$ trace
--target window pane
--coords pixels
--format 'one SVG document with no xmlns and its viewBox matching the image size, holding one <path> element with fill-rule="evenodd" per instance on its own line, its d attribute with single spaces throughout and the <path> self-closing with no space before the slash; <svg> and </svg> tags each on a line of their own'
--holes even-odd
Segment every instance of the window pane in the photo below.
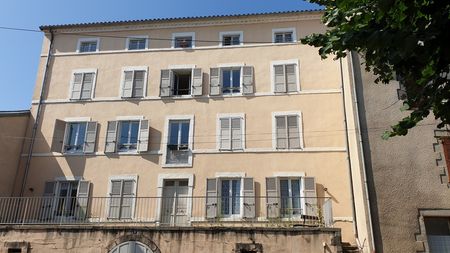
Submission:
<svg viewBox="0 0 450 253">
<path fill-rule="evenodd" d="M 181 137 L 180 144 L 184 145 L 188 145 L 189 141 L 189 122 L 185 122 L 181 124 Z"/>
<path fill-rule="evenodd" d="M 68 130 L 69 132 L 67 143 L 65 149 L 68 152 L 73 152 L 82 151 L 85 138 L 86 127 L 86 123 L 71 123 Z"/>
<path fill-rule="evenodd" d="M 230 214 L 229 205 L 230 187 L 230 180 L 222 180 L 221 183 L 221 204 L 222 214 Z"/>
<path fill-rule="evenodd" d="M 175 47 L 178 48 L 188 48 L 192 47 L 192 37 L 188 36 L 190 37 L 179 37 L 175 38 Z"/>
<path fill-rule="evenodd" d="M 231 70 L 224 70 L 222 71 L 223 81 L 223 93 L 230 93 L 231 81 Z"/>
<path fill-rule="evenodd" d="M 236 93 L 236 92 L 239 93 L 240 91 L 240 69 L 238 70 L 234 70 L 232 71 L 233 77 L 232 75 L 233 85 L 232 83 L 233 88 L 233 92 Z"/>
<path fill-rule="evenodd" d="M 129 45 L 128 49 L 130 50 L 145 49 L 146 40 L 145 38 L 141 38 L 139 39 L 130 39 L 129 41 Z"/>
<path fill-rule="evenodd" d="M 139 121 L 133 121 L 135 122 L 131 122 L 130 140 L 131 145 L 132 144 L 136 144 L 138 139 L 139 125 Z"/>
<path fill-rule="evenodd" d="M 281 204 L 281 210 L 280 210 L 282 215 L 285 216 L 289 213 L 289 184 L 288 180 L 280 180 L 280 186 Z"/>
<path fill-rule="evenodd" d="M 292 38 L 292 33 L 290 32 L 286 33 L 285 33 L 284 37 L 285 35 L 284 42 L 292 42 L 293 41 Z"/>
<path fill-rule="evenodd" d="M 295 179 L 291 180 L 291 184 L 292 202 L 293 214 L 301 214 L 300 195 L 300 180 L 297 179 L 293 180 Z"/>
<path fill-rule="evenodd" d="M 239 45 L 240 43 L 240 36 L 234 36 L 232 39 L 232 45 Z"/>
<path fill-rule="evenodd" d="M 97 43 L 96 41 L 90 41 L 86 42 L 82 42 L 80 43 L 80 47 L 79 51 L 82 52 L 92 52 L 96 51 Z"/>
<path fill-rule="evenodd" d="M 130 126 L 130 122 L 126 121 L 122 122 L 119 123 L 121 123 L 121 127 L 119 143 L 120 144 L 122 145 L 128 143 L 128 136 Z"/>
<path fill-rule="evenodd" d="M 240 180 L 232 180 L 232 214 L 239 214 L 240 212 Z"/>
<path fill-rule="evenodd" d="M 170 126 L 169 133 L 170 131 L 169 141 L 169 145 L 176 145 L 178 144 L 178 140 L 179 124 L 176 122 L 172 122 L 171 121 Z"/>
</svg>

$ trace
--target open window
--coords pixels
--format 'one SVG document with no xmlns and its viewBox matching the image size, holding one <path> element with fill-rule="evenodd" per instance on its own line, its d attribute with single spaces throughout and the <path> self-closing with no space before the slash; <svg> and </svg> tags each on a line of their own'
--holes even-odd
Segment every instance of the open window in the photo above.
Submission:
<svg viewBox="0 0 450 253">
<path fill-rule="evenodd" d="M 93 121 L 75 120 L 77 121 L 68 121 L 56 120 L 53 134 L 53 138 L 52 142 L 51 151 L 66 154 L 73 154 L 94 153 L 96 144 L 97 132 L 98 123 Z"/>
<path fill-rule="evenodd" d="M 195 33 L 193 32 L 189 32 L 185 33 L 173 33 L 172 36 L 172 48 L 194 48 L 195 46 Z"/>
<path fill-rule="evenodd" d="M 108 122 L 106 138 L 105 149 L 105 153 L 127 153 L 144 152 L 148 151 L 149 127 L 149 120 L 139 119 L 141 120 L 135 119 L 136 120 L 130 119 L 132 120 L 128 120 L 110 121 Z"/>
<path fill-rule="evenodd" d="M 253 84 L 254 86 L 254 71 L 252 66 L 232 66 L 228 67 L 210 68 L 210 95 L 222 95 L 245 94 L 252 94 L 254 91 Z"/>
<path fill-rule="evenodd" d="M 161 70 L 160 97 L 165 97 L 191 95 L 195 96 L 202 95 L 203 76 L 202 72 L 200 68 L 188 68 L 186 69 L 167 69 Z"/>
</svg>

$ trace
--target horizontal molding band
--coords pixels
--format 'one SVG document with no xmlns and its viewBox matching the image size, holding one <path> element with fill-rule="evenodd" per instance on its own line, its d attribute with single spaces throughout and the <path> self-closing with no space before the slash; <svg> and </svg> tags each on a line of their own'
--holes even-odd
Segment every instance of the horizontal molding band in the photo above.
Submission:
<svg viewBox="0 0 450 253">
<path fill-rule="evenodd" d="M 206 95 L 200 96 L 194 96 L 190 95 L 179 97 L 166 97 L 162 98 L 158 96 L 149 96 L 142 98 L 129 98 L 125 99 L 118 97 L 101 97 L 85 100 L 56 99 L 48 99 L 43 101 L 43 104 L 50 104 L 73 103 L 103 102 L 114 101 L 153 101 L 162 100 L 166 101 L 173 100 L 187 100 L 210 99 L 219 99 L 221 100 L 231 98 L 254 97 L 279 96 L 311 95 L 318 94 L 335 94 L 343 92 L 341 89 L 319 89 L 317 90 L 304 90 L 296 92 L 283 93 L 263 92 L 256 93 L 252 94 L 247 94 L 215 96 Z M 38 104 L 40 100 L 32 100 L 32 104 Z"/>
<path fill-rule="evenodd" d="M 258 153 L 320 153 L 343 152 L 347 151 L 345 147 L 311 147 L 295 150 L 294 149 L 288 150 L 277 150 L 269 148 L 248 148 L 244 150 L 230 151 L 220 151 L 216 149 L 197 149 L 192 151 L 193 154 L 221 154 L 225 155 L 232 154 Z M 158 150 L 153 150 L 148 152 L 142 153 L 116 153 L 106 154 L 103 152 L 98 152 L 87 154 L 63 154 L 55 152 L 41 153 L 35 153 L 31 156 L 38 157 L 59 157 L 96 156 L 135 156 L 158 155 L 163 155 L 162 151 Z M 28 154 L 23 154 L 20 156 L 24 157 L 28 156 Z"/>
</svg>

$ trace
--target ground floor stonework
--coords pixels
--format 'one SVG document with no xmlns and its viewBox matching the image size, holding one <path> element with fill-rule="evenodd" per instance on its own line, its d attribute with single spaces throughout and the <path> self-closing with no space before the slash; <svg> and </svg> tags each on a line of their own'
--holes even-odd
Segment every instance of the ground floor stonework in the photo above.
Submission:
<svg viewBox="0 0 450 253">
<path fill-rule="evenodd" d="M 273 252 L 298 253 L 314 253 L 318 252 L 335 253 L 341 252 L 340 239 L 340 230 L 332 228 L 233 228 L 218 227 L 198 228 L 193 227 L 187 228 L 150 228 L 123 226 L 107 227 L 103 226 L 51 226 L 39 225 L 39 227 L 33 226 L 5 226 L 0 228 L 0 253 L 54 253 L 58 252 L 83 253 L 197 253 L 220 253 L 224 252 L 247 253 L 269 253 Z"/>
</svg>

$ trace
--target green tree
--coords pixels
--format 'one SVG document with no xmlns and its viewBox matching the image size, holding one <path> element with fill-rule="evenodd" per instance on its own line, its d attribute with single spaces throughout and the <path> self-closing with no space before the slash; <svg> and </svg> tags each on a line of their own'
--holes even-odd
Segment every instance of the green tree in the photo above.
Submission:
<svg viewBox="0 0 450 253">
<path fill-rule="evenodd" d="M 364 59 L 367 71 L 372 71 L 377 77 L 376 82 L 387 83 L 398 75 L 406 90 L 407 97 L 404 101 L 403 109 L 408 109 L 412 112 L 393 126 L 382 136 L 386 138 L 398 135 L 406 135 L 408 131 L 432 112 L 439 121 L 438 128 L 450 123 L 450 1 L 446 0 L 310 0 L 325 7 L 323 21 L 329 29 L 323 34 L 314 34 L 303 39 L 302 43 L 318 47 L 321 58 L 326 58 L 331 54 L 339 58 L 345 57 L 348 51 L 354 51 L 360 54 Z"/>
</svg>

